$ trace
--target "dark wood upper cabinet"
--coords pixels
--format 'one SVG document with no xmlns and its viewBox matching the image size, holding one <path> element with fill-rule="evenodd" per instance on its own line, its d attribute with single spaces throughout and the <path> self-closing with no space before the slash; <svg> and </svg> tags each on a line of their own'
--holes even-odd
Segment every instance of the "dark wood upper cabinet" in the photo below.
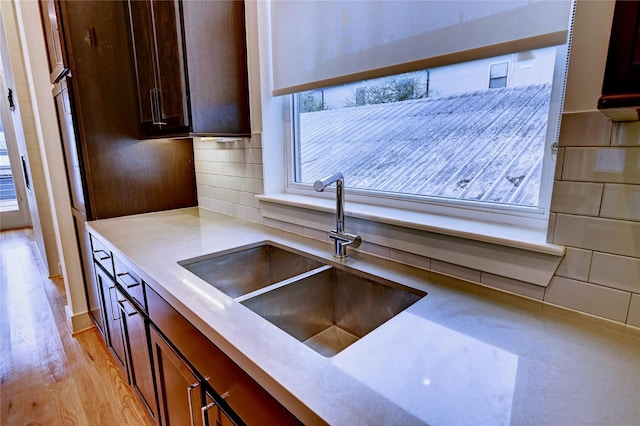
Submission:
<svg viewBox="0 0 640 426">
<path fill-rule="evenodd" d="M 602 95 L 598 102 L 598 108 L 614 121 L 631 121 L 640 119 L 640 1 L 616 1 L 602 91 Z"/>
<path fill-rule="evenodd" d="M 250 136 L 250 129 L 244 1 L 178 1 L 136 0 L 128 2 L 137 89 L 141 133 L 143 137 L 160 137 L 198 135 L 221 136 Z"/>
</svg>

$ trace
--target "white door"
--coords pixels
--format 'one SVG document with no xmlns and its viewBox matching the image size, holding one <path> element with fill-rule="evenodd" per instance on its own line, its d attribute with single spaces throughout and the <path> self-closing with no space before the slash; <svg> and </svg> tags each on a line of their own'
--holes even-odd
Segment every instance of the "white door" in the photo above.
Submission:
<svg viewBox="0 0 640 426">
<path fill-rule="evenodd" d="M 26 168 L 26 159 L 20 155 L 17 145 L 15 134 L 10 117 L 10 109 L 7 89 L 4 86 L 2 79 L 0 79 L 0 88 L 2 95 L 0 99 L 0 230 L 23 227 L 29 225 L 29 218 L 24 175 Z"/>
</svg>

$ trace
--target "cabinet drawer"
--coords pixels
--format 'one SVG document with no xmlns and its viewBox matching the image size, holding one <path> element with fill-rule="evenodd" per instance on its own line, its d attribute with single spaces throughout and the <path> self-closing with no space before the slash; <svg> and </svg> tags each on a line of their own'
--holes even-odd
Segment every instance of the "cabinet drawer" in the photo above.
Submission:
<svg viewBox="0 0 640 426">
<path fill-rule="evenodd" d="M 93 259 L 99 264 L 112 276 L 114 276 L 114 271 L 111 251 L 98 239 L 93 235 L 91 235 L 91 243 Z"/>
<path fill-rule="evenodd" d="M 137 304 L 139 308 L 146 312 L 147 308 L 144 289 L 144 284 L 141 278 L 136 273 L 117 257 L 113 256 L 113 260 L 116 280 L 122 288 Z"/>
<path fill-rule="evenodd" d="M 301 424 L 295 417 L 191 324 L 178 312 L 156 293 L 151 288 L 147 288 L 147 296 L 150 319 L 177 349 L 210 385 L 216 393 L 220 395 L 236 414 L 248 425 L 275 424 L 282 425 Z"/>
</svg>

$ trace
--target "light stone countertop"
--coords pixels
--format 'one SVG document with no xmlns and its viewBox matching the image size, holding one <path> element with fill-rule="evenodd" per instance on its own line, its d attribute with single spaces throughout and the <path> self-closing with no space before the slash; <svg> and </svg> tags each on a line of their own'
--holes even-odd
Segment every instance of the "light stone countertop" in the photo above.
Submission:
<svg viewBox="0 0 640 426">
<path fill-rule="evenodd" d="M 397 263 L 352 251 L 349 258 L 338 263 L 428 292 L 427 296 L 333 357 L 324 357 L 178 265 L 178 261 L 263 241 L 273 241 L 333 263 L 332 244 L 225 216 L 198 207 L 88 222 L 89 230 L 111 243 L 116 254 L 136 267 L 146 282 L 277 399 L 307 424 L 364 425 L 430 424 L 435 425 L 579 425 L 640 426 L 640 330 L 508 294 Z"/>
</svg>

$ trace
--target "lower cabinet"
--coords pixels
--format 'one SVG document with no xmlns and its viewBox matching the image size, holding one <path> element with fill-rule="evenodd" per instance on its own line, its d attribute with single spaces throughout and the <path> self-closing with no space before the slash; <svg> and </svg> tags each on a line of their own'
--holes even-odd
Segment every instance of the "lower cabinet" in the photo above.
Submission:
<svg viewBox="0 0 640 426">
<path fill-rule="evenodd" d="M 244 424 L 239 420 L 233 420 L 220 406 L 220 398 L 210 389 L 206 380 L 200 379 L 187 363 L 154 328 L 151 328 L 150 333 L 154 365 L 156 366 L 156 375 L 158 398 L 160 402 L 160 422 L 164 425 L 221 426 Z"/>
<path fill-rule="evenodd" d="M 124 298 L 118 301 L 124 334 L 124 343 L 128 368 L 128 375 L 129 381 L 140 397 L 154 419 L 157 419 L 157 404 L 153 372 L 150 353 L 150 345 L 148 321 L 144 317 L 142 313 L 128 299 Z"/>
<path fill-rule="evenodd" d="M 102 310 L 104 317 L 105 333 L 106 343 L 111 349 L 121 367 L 126 371 L 127 367 L 126 361 L 122 321 L 120 316 L 121 312 L 118 306 L 118 300 L 124 298 L 117 288 L 115 283 L 111 276 L 103 270 L 97 263 L 95 266 L 95 274 L 97 283 L 97 287 L 100 294 L 100 298 L 104 305 Z"/>
<path fill-rule="evenodd" d="M 166 301 L 141 279 L 141 275 L 111 251 L 109 247 L 91 234 L 95 276 L 106 343 L 156 423 L 163 426 L 289 425 L 301 425 L 300 421 Z"/>
</svg>

